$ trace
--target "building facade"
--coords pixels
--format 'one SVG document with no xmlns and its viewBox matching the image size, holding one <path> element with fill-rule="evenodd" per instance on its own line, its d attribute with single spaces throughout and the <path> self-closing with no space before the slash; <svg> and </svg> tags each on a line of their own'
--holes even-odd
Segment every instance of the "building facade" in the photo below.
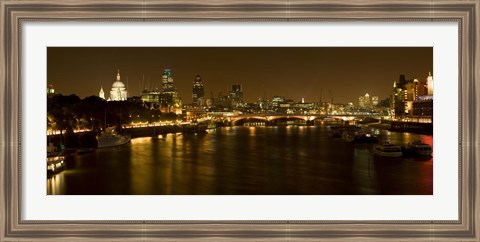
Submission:
<svg viewBox="0 0 480 242">
<path fill-rule="evenodd" d="M 204 91 L 204 87 L 202 77 L 201 79 L 200 75 L 196 75 L 196 76 L 193 83 L 192 95 L 192 99 L 194 106 L 201 107 L 205 105 Z"/>
<path fill-rule="evenodd" d="M 399 81 L 394 82 L 393 86 L 393 90 L 391 96 L 391 114 L 394 118 L 398 118 L 411 117 L 415 116 L 419 113 L 427 113 L 422 111 L 415 111 L 415 107 L 420 108 L 424 103 L 421 97 L 427 96 L 428 92 L 428 82 L 432 83 L 431 91 L 433 95 L 433 79 L 430 72 L 426 82 L 422 82 L 417 79 L 406 80 L 404 75 L 400 75 Z M 422 101 L 417 103 L 423 103 L 418 105 L 414 104 L 418 101 Z M 431 101 L 427 101 L 427 103 Z"/>
<path fill-rule="evenodd" d="M 229 96 L 231 100 L 232 106 L 233 108 L 242 106 L 243 102 L 243 94 L 242 85 L 240 84 L 233 84 L 231 87 L 230 95 Z"/>
<path fill-rule="evenodd" d="M 123 101 L 127 100 L 127 96 L 128 97 L 126 88 L 124 84 L 121 80 L 121 78 L 119 70 L 118 69 L 116 80 L 112 85 L 112 87 L 110 92 L 110 96 L 108 100 L 109 101 Z M 103 88 L 101 88 L 101 91 L 103 91 Z"/>
<path fill-rule="evenodd" d="M 171 69 L 165 69 L 162 76 L 162 91 L 160 95 L 160 110 L 167 113 L 172 112 L 176 114 L 182 114 L 182 102 L 174 85 L 174 80 L 171 73 Z"/>
<path fill-rule="evenodd" d="M 427 90 L 427 95 L 433 95 L 433 85 L 434 87 L 433 77 L 431 73 L 432 72 L 429 72 L 426 80 Z"/>
</svg>

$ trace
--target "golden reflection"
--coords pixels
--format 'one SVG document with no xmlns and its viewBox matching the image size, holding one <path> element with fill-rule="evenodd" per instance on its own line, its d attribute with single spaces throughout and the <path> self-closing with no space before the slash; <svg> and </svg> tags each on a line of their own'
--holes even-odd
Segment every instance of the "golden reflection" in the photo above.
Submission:
<svg viewBox="0 0 480 242">
<path fill-rule="evenodd" d="M 65 181 L 63 172 L 61 172 L 61 173 L 53 175 L 51 178 L 47 179 L 47 194 L 50 195 L 58 195 L 65 194 L 65 190 L 64 187 Z"/>
<path fill-rule="evenodd" d="M 135 138 L 131 139 L 130 143 L 131 142 L 133 144 L 143 144 L 148 143 L 150 142 L 152 138 L 150 137 L 144 137 L 142 138 Z"/>
</svg>

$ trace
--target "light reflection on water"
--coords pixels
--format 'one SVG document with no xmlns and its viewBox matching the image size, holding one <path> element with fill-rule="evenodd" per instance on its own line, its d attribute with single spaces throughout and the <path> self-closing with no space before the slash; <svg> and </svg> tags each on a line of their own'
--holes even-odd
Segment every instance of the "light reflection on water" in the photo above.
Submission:
<svg viewBox="0 0 480 242">
<path fill-rule="evenodd" d="M 172 134 L 156 137 L 134 138 L 128 145 L 97 150 L 93 153 L 69 158 L 67 170 L 49 179 L 47 183 L 48 194 L 85 194 L 166 195 L 170 194 L 183 195 L 205 194 L 210 195 L 237 194 L 242 195 L 314 194 L 318 195 L 395 194 L 433 194 L 433 173 L 432 158 L 422 159 L 413 158 L 381 159 L 372 155 L 372 144 L 356 144 L 328 138 L 325 126 L 311 127 L 287 126 L 289 127 L 229 127 L 203 134 Z M 432 145 L 433 140 L 432 136 L 382 131 L 381 135 L 395 144 L 404 145 L 414 140 L 421 140 Z"/>
</svg>

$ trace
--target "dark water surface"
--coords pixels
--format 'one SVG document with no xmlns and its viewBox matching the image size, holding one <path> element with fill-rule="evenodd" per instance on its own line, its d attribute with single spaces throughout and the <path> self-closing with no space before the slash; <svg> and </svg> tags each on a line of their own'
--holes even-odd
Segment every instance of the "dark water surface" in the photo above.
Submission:
<svg viewBox="0 0 480 242">
<path fill-rule="evenodd" d="M 66 170 L 47 180 L 47 194 L 110 195 L 164 195 L 168 194 L 183 195 L 294 195 L 298 194 L 327 195 L 407 194 L 412 195 L 433 195 L 433 158 L 383 158 L 373 157 L 372 144 L 347 143 L 339 139 L 332 139 L 327 136 L 326 126 L 291 126 L 289 127 L 230 127 L 214 130 L 206 134 L 168 135 L 164 138 L 134 138 L 129 144 L 118 147 L 99 149 L 92 153 L 68 157 Z M 416 139 L 432 145 L 433 136 L 381 131 L 382 137 L 397 145 L 404 145 Z"/>
</svg>

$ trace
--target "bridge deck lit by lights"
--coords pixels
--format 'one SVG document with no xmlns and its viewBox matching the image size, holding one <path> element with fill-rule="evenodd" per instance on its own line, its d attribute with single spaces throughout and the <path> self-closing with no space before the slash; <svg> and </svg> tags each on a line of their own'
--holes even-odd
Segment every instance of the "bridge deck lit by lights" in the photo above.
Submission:
<svg viewBox="0 0 480 242">
<path fill-rule="evenodd" d="M 309 121 L 329 119 L 333 119 L 346 121 L 359 120 L 369 117 L 375 119 L 390 119 L 390 116 L 381 115 L 375 114 L 350 114 L 346 115 L 328 114 L 244 114 L 240 115 L 233 115 L 213 116 L 209 116 L 201 121 L 212 120 L 221 120 L 235 123 L 236 122 L 242 120 L 259 120 L 267 122 L 273 121 L 281 119 L 293 119 Z"/>
</svg>

